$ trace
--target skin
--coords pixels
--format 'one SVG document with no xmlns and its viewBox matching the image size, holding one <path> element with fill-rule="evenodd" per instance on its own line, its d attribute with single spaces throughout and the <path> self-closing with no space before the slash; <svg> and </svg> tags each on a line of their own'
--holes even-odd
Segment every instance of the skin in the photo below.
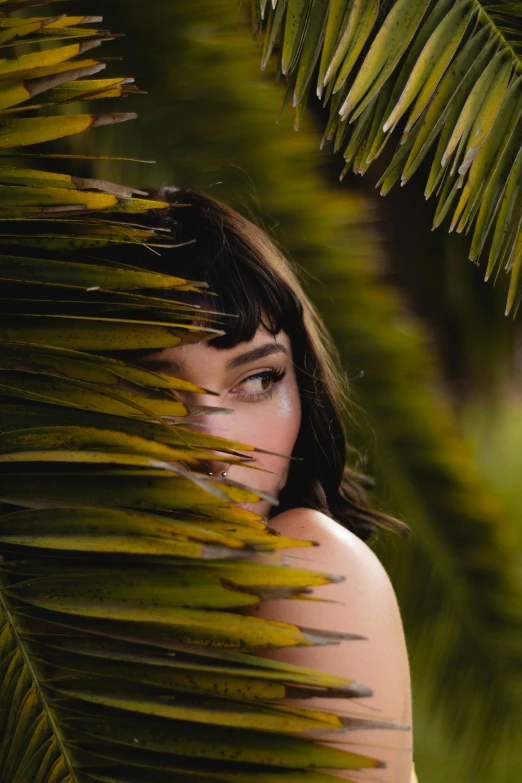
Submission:
<svg viewBox="0 0 522 783">
<path fill-rule="evenodd" d="M 252 341 L 243 343 L 232 349 L 217 349 L 205 342 L 170 348 L 152 353 L 140 362 L 148 368 L 171 374 L 216 392 L 219 396 L 190 393 L 176 393 L 186 403 L 235 409 L 233 414 L 210 414 L 192 419 L 191 428 L 250 444 L 277 454 L 257 454 L 254 465 L 263 471 L 241 466 L 230 466 L 218 459 L 208 465 L 213 474 L 219 477 L 226 469 L 228 478 L 277 497 L 286 483 L 290 457 L 299 431 L 301 416 L 300 398 L 292 358 L 291 344 L 287 335 L 281 332 L 276 339 L 261 327 Z M 269 516 L 273 506 L 267 499 L 243 506 L 263 516 Z M 280 383 L 271 379 L 285 373 Z M 178 419 L 185 424 L 187 419 Z"/>
<path fill-rule="evenodd" d="M 392 585 L 380 561 L 362 540 L 322 513 L 307 508 L 296 508 L 271 517 L 273 505 L 265 499 L 245 506 L 270 519 L 270 526 L 283 535 L 316 541 L 320 547 L 285 549 L 286 561 L 297 566 L 344 576 L 344 581 L 314 589 L 310 596 L 325 602 L 290 600 L 268 601 L 248 612 L 256 616 L 318 629 L 354 632 L 368 639 L 321 647 L 290 648 L 263 654 L 268 657 L 355 679 L 372 688 L 374 695 L 347 705 L 346 700 L 313 698 L 306 701 L 306 708 L 330 709 L 379 720 L 386 719 L 410 728 L 412 720 L 409 664 L 401 617 Z M 230 349 L 216 349 L 209 342 L 171 348 L 150 354 L 145 363 L 147 367 L 172 374 L 216 392 L 217 396 L 191 394 L 179 395 L 188 402 L 234 409 L 234 415 L 218 414 L 194 419 L 193 427 L 217 435 L 251 444 L 290 457 L 301 424 L 301 408 L 289 337 L 282 331 L 275 338 L 260 327 L 253 339 Z M 340 747 L 378 758 L 386 763 L 385 769 L 338 774 L 342 779 L 380 783 L 410 783 L 412 763 L 412 733 L 408 730 L 357 730 L 334 736 Z M 217 476 L 226 470 L 229 478 L 277 497 L 287 480 L 289 462 L 283 457 L 259 453 L 254 464 L 263 471 L 256 471 L 240 466 L 229 467 L 217 457 L 209 468 Z"/>
</svg>

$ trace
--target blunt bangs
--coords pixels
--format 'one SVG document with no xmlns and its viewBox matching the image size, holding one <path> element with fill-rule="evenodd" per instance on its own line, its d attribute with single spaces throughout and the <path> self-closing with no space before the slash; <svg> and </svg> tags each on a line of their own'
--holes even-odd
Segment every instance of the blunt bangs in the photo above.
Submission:
<svg viewBox="0 0 522 783">
<path fill-rule="evenodd" d="M 253 339 L 258 328 L 262 325 L 273 337 L 283 330 L 292 338 L 303 319 L 303 308 L 299 299 L 280 273 L 274 274 L 281 261 L 274 246 L 267 243 L 261 230 L 235 213 L 223 210 L 220 204 L 201 197 L 197 192 L 166 189 L 154 194 L 155 198 L 163 199 L 173 204 L 168 210 L 157 213 L 156 225 L 170 229 L 173 244 L 179 245 L 168 252 L 168 272 L 195 282 L 204 281 L 208 286 L 209 294 L 192 292 L 176 293 L 176 297 L 187 303 L 218 314 L 211 316 L 219 321 L 214 326 L 227 331 L 225 335 L 212 340 L 210 344 L 217 348 L 230 348 Z M 167 262 L 167 253 L 162 256 Z"/>
</svg>

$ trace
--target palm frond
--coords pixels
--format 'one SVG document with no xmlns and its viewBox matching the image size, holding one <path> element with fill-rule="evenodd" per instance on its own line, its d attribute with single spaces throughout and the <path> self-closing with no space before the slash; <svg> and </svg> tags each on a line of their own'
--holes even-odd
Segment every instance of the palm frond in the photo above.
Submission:
<svg viewBox="0 0 522 783">
<path fill-rule="evenodd" d="M 207 392 L 200 387 L 105 356 L 108 352 L 179 345 L 223 334 L 213 316 L 177 300 L 178 294 L 205 284 L 85 255 L 85 249 L 130 243 L 147 253 L 169 247 L 162 233 L 131 222 L 131 216 L 164 206 L 132 188 L 9 164 L 0 167 L 0 239 L 10 251 L 1 253 L 0 388 L 0 783 L 87 783 L 91 781 L 185 780 L 228 781 L 279 780 L 327 783 L 335 778 L 314 769 L 371 769 L 382 765 L 376 759 L 322 745 L 301 735 L 312 730 L 343 732 L 351 728 L 394 728 L 390 723 L 362 719 L 356 711 L 342 715 L 286 705 L 286 697 L 306 699 L 318 694 L 355 700 L 372 693 L 358 682 L 256 657 L 255 651 L 295 645 L 330 644 L 360 636 L 301 628 L 241 614 L 266 599 L 297 597 L 338 577 L 285 566 L 276 553 L 283 548 L 314 544 L 274 535 L 263 519 L 235 504 L 256 501 L 261 495 L 230 480 L 212 478 L 196 470 L 218 452 L 226 463 L 248 465 L 252 447 L 172 425 L 172 418 L 204 414 L 208 408 L 181 403 L 174 392 Z M 0 46 L 59 41 L 59 45 L 0 60 L 0 146 L 16 158 L 18 149 L 132 118 L 134 114 L 73 114 L 12 118 L 13 109 L 33 110 L 87 97 L 119 97 L 127 92 L 128 79 L 75 81 L 105 67 L 99 59 L 78 60 L 109 34 L 76 27 L 99 18 L 5 16 L 41 3 L 0 0 Z M 274 552 L 273 563 L 256 561 L 257 552 Z M 64 39 L 92 37 L 92 43 L 61 44 Z M 44 104 L 30 101 L 45 92 Z"/>
<path fill-rule="evenodd" d="M 392 139 L 396 139 L 394 155 L 378 183 L 384 196 L 398 181 L 404 186 L 428 155 L 433 161 L 424 195 L 438 197 L 434 228 L 451 215 L 450 231 L 471 233 L 470 259 L 477 264 L 487 256 L 486 279 L 505 270 L 510 278 L 506 313 L 517 311 L 522 295 L 522 201 L 519 195 L 521 177 L 522 21 L 519 4 L 502 0 L 336 0 L 324 4 L 315 0 L 280 0 L 270 5 L 255 0 L 256 12 L 266 20 L 265 46 L 262 63 L 264 68 L 275 47 L 282 72 L 287 78 L 298 121 L 312 87 L 312 75 L 317 71 L 316 92 L 331 109 L 323 141 L 334 140 L 335 149 L 344 149 L 345 164 L 341 179 L 350 168 L 363 175 Z"/>
</svg>

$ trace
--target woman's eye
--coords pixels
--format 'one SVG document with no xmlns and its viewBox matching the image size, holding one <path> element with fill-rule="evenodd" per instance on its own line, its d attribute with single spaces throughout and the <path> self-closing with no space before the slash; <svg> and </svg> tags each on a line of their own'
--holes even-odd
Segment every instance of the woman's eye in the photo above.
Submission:
<svg viewBox="0 0 522 783">
<path fill-rule="evenodd" d="M 274 390 L 274 386 L 283 379 L 286 371 L 269 370 L 257 373 L 246 378 L 236 387 L 236 392 L 239 396 L 252 397 L 261 397 L 269 394 Z"/>
</svg>

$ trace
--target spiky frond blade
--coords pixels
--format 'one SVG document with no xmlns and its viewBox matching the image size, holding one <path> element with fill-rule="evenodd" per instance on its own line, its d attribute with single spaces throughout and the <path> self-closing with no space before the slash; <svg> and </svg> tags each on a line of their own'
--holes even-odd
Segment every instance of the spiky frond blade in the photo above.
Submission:
<svg viewBox="0 0 522 783">
<path fill-rule="evenodd" d="M 306 51 L 306 68 L 319 61 L 317 93 L 333 106 L 324 138 L 335 139 L 335 150 L 346 144 L 344 176 L 350 165 L 362 175 L 390 141 L 396 140 L 396 153 L 388 172 L 381 179 L 383 195 L 400 179 L 404 185 L 439 139 L 426 193 L 430 197 L 439 185 L 444 189 L 435 213 L 434 228 L 451 215 L 450 230 L 475 229 L 470 259 L 478 262 L 490 247 L 486 279 L 494 269 L 504 269 L 511 278 L 507 312 L 516 313 L 520 290 L 517 259 L 522 208 L 518 201 L 488 200 L 488 220 L 479 220 L 481 204 L 488 191 L 481 176 L 484 172 L 481 151 L 488 144 L 489 173 L 507 153 L 502 138 L 515 127 L 521 106 L 514 112 L 504 110 L 505 102 L 522 71 L 522 18 L 518 4 L 497 0 L 459 0 L 455 4 L 446 0 L 392 0 L 341 0 L 320 11 L 318 5 L 310 0 L 292 9 L 292 26 L 281 2 L 277 7 L 282 49 L 291 47 L 294 59 L 284 61 L 283 73 L 290 79 L 305 68 L 300 59 Z M 325 34 L 308 33 L 304 21 L 307 14 L 314 13 L 314 30 L 321 29 L 321 13 Z M 297 112 L 302 114 L 307 99 L 303 85 L 296 95 Z M 514 164 L 519 150 L 509 147 L 511 170 L 517 178 L 519 171 Z M 268 27 L 272 26 L 275 12 L 270 5 L 266 10 Z M 265 51 L 264 66 L 273 46 L 273 42 Z M 465 202 L 458 198 L 460 189 L 465 188 Z M 379 95 L 388 98 L 374 101 Z M 334 100 L 341 93 L 342 101 Z"/>
</svg>

